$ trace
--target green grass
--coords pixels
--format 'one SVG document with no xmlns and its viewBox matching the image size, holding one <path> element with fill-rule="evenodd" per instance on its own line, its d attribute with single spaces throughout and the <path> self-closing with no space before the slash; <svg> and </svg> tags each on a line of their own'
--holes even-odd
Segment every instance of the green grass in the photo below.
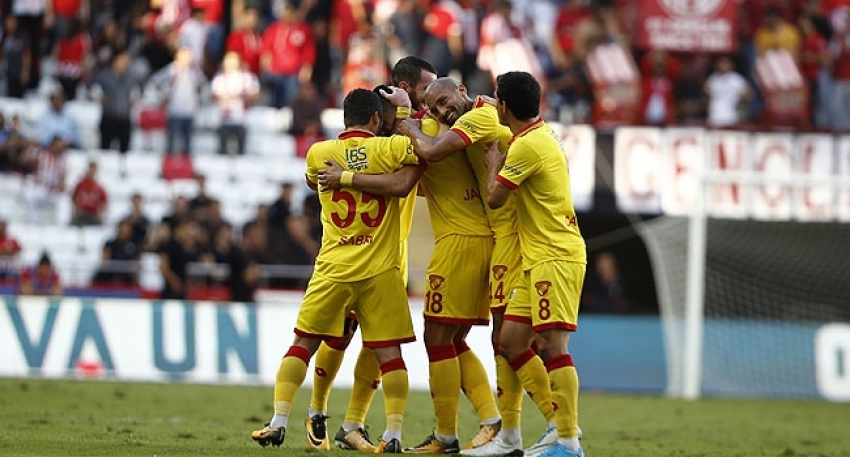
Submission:
<svg viewBox="0 0 850 457">
<path fill-rule="evenodd" d="M 353 456 L 358 454 L 336 450 L 323 453 L 306 449 L 302 422 L 310 392 L 303 388 L 297 398 L 287 440 L 281 449 L 262 449 L 250 440 L 249 432 L 271 418 L 271 388 L 170 384 L 142 384 L 84 381 L 49 381 L 0 378 L 0 456 L 64 455 L 157 456 L 247 455 L 254 456 Z M 850 456 L 850 406 L 808 401 L 712 400 L 689 402 L 649 396 L 629 396 L 583 393 L 580 408 L 585 450 L 589 457 L 618 456 Z M 433 422 L 429 395 L 412 391 L 408 405 L 404 433 L 406 445 L 416 444 L 430 432 Z M 544 425 L 533 404 L 527 398 L 523 420 L 526 445 L 532 444 Z M 341 424 L 348 391 L 338 390 L 331 395 L 329 428 L 332 434 Z M 477 428 L 477 420 L 467 401 L 461 400 L 460 438 L 468 440 Z M 382 402 L 379 394 L 368 419 L 373 436 L 383 431 Z"/>
</svg>

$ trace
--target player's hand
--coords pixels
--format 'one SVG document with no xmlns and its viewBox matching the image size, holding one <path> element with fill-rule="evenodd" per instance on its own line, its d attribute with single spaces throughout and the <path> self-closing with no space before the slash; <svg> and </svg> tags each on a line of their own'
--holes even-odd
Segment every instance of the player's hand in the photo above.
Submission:
<svg viewBox="0 0 850 457">
<path fill-rule="evenodd" d="M 486 166 L 488 170 L 501 169 L 504 164 L 506 156 L 506 152 L 502 152 L 499 147 L 499 141 L 494 141 L 490 146 L 486 152 L 484 158 Z"/>
<path fill-rule="evenodd" d="M 324 161 L 328 168 L 318 170 L 318 179 L 319 187 L 323 192 L 328 190 L 339 189 L 341 188 L 341 183 L 340 181 L 341 175 L 344 170 L 337 162 L 328 159 Z"/>
<path fill-rule="evenodd" d="M 399 122 L 396 128 L 398 133 L 408 136 L 412 136 L 414 132 L 421 132 L 421 119 L 416 119 L 409 118 L 403 120 Z"/>
<path fill-rule="evenodd" d="M 386 91 L 382 90 L 379 92 L 381 96 L 385 98 L 390 101 L 393 106 L 398 107 L 411 107 L 411 102 L 408 93 L 404 90 L 400 88 L 393 86 L 389 86 L 392 92 L 387 93 Z"/>
<path fill-rule="evenodd" d="M 496 102 L 495 98 L 485 95 L 479 95 L 479 98 L 486 103 L 491 105 L 496 106 Z"/>
</svg>

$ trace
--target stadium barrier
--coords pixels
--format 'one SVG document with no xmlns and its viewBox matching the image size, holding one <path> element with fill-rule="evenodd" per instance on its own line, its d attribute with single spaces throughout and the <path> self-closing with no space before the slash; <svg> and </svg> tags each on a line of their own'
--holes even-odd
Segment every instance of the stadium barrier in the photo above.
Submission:
<svg viewBox="0 0 850 457">
<path fill-rule="evenodd" d="M 0 319 L 0 376 L 55 378 L 81 377 L 132 381 L 216 383 L 273 385 L 279 361 L 289 346 L 302 294 L 294 292 L 265 293 L 268 300 L 254 304 L 178 301 L 4 296 Z M 665 390 L 666 373 L 660 320 L 654 317 L 587 316 L 580 321 L 580 330 L 573 339 L 572 347 L 585 390 L 623 391 L 659 393 Z M 411 389 L 428 390 L 427 356 L 422 343 L 422 300 L 411 299 L 411 310 L 418 341 L 403 347 Z M 476 327 L 470 334 L 468 342 L 485 363 L 491 382 L 496 380 L 489 327 Z M 355 338 L 337 378 L 336 386 L 350 387 L 360 339 Z"/>
<path fill-rule="evenodd" d="M 179 301 L 4 296 L 0 319 L 0 376 L 54 378 L 81 377 L 127 381 L 180 382 L 273 385 L 280 358 L 288 349 L 302 294 L 295 292 L 267 292 L 264 301 L 256 304 Z M 723 334 L 724 343 L 751 354 L 775 353 L 772 357 L 762 357 L 757 364 L 742 356 L 739 363 L 728 363 L 706 394 L 720 396 L 821 398 L 833 401 L 850 401 L 850 360 L 850 325 L 835 323 L 792 323 L 718 319 L 706 319 L 706 335 L 712 339 Z M 581 377 L 583 391 L 662 393 L 667 389 L 667 366 L 661 320 L 654 316 L 583 315 L 570 344 Z M 403 346 L 412 390 L 428 390 L 427 356 L 422 343 L 422 301 L 410 300 L 418 342 Z M 491 381 L 496 380 L 488 327 L 477 327 L 469 334 L 468 343 L 483 359 Z M 753 378 L 754 363 L 763 382 L 751 382 L 746 391 L 723 388 L 722 379 Z M 348 355 L 335 382 L 337 386 L 350 388 L 356 356 Z M 768 347 L 779 344 L 795 348 L 789 352 L 768 351 Z M 733 340 L 725 329 L 732 325 L 741 329 Z M 355 337 L 349 352 L 356 355 L 361 342 Z"/>
</svg>

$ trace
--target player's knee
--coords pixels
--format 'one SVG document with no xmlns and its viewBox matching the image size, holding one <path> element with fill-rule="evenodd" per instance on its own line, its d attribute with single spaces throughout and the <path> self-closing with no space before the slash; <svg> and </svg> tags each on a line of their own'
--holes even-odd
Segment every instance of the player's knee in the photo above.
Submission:
<svg viewBox="0 0 850 457">
<path fill-rule="evenodd" d="M 448 345 L 453 345 L 455 341 L 455 337 L 458 333 L 459 329 L 458 326 L 449 324 L 438 323 L 431 321 L 425 321 L 424 336 L 424 341 L 426 346 Z"/>
<path fill-rule="evenodd" d="M 528 350 L 528 345 L 523 343 L 516 338 L 512 338 L 504 335 L 498 342 L 498 348 L 499 354 L 503 356 L 506 360 L 511 360 Z"/>
</svg>

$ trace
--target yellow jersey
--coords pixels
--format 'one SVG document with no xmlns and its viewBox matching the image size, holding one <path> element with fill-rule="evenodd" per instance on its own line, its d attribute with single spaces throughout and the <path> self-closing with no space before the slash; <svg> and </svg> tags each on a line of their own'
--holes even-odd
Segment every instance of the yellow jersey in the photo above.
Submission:
<svg viewBox="0 0 850 457">
<path fill-rule="evenodd" d="M 467 159 L 471 166 L 478 184 L 479 194 L 484 202 L 487 198 L 487 182 L 488 176 L 484 156 L 492 143 L 496 141 L 500 141 L 500 149 L 505 150 L 512 136 L 510 129 L 500 124 L 498 118 L 498 114 L 495 107 L 485 102 L 481 97 L 477 97 L 471 110 L 462 115 L 454 124 L 450 130 L 460 135 L 467 144 L 466 153 Z M 514 197 L 510 197 L 508 201 L 501 209 L 493 210 L 484 204 L 485 210 L 492 232 L 496 238 L 517 233 L 516 216 L 516 203 Z"/>
<path fill-rule="evenodd" d="M 387 270 L 400 267 L 399 241 L 401 237 L 399 198 L 388 198 L 347 188 L 319 193 L 322 209 L 321 218 L 323 230 L 322 244 L 315 264 L 315 273 L 327 278 L 343 282 L 351 282 L 373 277 Z M 324 161 L 330 159 L 339 163 L 347 170 L 370 174 L 390 173 L 406 165 L 419 165 L 421 160 L 414 153 L 410 139 L 404 136 L 376 137 L 370 131 L 350 130 L 342 133 L 338 138 L 316 143 L 308 149 L 306 178 L 315 185 L 318 179 L 318 170 L 326 167 Z"/>
<path fill-rule="evenodd" d="M 475 176 L 464 154 L 453 154 L 437 162 L 430 162 L 420 181 L 421 192 L 427 202 L 435 241 L 449 235 L 489 236 L 491 232 Z M 422 132 L 430 136 L 437 136 L 439 129 L 439 123 L 430 117 L 422 120 Z"/>
<path fill-rule="evenodd" d="M 516 189 L 519 237 L 524 271 L 550 260 L 566 260 L 586 264 L 586 249 L 584 240 L 581 235 L 571 197 L 569 174 L 566 155 L 557 136 L 551 128 L 540 119 L 518 133 L 511 141 L 504 166 L 500 171 L 497 180 L 511 189 Z"/>
</svg>

